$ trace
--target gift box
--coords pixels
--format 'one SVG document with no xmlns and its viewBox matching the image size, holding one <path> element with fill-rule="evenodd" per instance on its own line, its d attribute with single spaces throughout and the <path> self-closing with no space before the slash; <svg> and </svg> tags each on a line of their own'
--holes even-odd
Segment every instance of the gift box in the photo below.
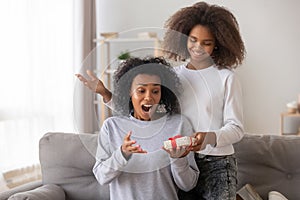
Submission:
<svg viewBox="0 0 300 200">
<path fill-rule="evenodd" d="M 187 136 L 182 136 L 178 135 L 176 136 L 175 136 L 166 141 L 164 141 L 164 148 L 166 149 L 170 149 L 182 146 L 192 146 L 196 144 L 196 138 Z"/>
</svg>

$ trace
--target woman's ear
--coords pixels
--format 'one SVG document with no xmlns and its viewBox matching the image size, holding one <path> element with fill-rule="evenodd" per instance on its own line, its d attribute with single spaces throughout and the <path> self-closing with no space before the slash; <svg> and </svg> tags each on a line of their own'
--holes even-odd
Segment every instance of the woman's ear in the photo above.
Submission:
<svg viewBox="0 0 300 200">
<path fill-rule="evenodd" d="M 129 93 L 130 101 L 133 95 L 133 93 L 130 89 Z"/>
</svg>

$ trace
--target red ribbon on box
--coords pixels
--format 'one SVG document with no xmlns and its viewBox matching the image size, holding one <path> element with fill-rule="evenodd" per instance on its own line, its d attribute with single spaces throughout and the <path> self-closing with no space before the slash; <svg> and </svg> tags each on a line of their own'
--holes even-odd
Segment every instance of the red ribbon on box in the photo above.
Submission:
<svg viewBox="0 0 300 200">
<path fill-rule="evenodd" d="M 183 137 L 181 135 L 177 135 L 168 139 L 172 141 L 171 142 L 172 148 L 176 148 L 177 147 L 176 140 L 178 138 Z"/>
</svg>

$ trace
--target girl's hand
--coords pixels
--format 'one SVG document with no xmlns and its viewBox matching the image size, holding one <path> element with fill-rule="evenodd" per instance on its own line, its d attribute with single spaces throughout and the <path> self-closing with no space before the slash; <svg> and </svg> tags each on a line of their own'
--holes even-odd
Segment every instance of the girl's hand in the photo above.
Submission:
<svg viewBox="0 0 300 200">
<path fill-rule="evenodd" d="M 112 93 L 111 95 L 111 93 L 104 85 L 102 81 L 98 79 L 94 73 L 90 70 L 87 70 L 87 73 L 90 79 L 86 79 L 85 77 L 80 74 L 75 74 L 78 79 L 87 87 L 92 91 L 99 94 L 103 97 L 104 102 L 106 102 L 110 101 Z"/>
<path fill-rule="evenodd" d="M 191 147 L 191 151 L 197 151 L 204 150 L 208 144 L 212 145 L 214 148 L 216 145 L 216 136 L 214 132 L 198 132 L 193 134 L 193 137 L 196 138 L 196 145 L 195 145 Z"/>
<path fill-rule="evenodd" d="M 138 145 L 132 146 L 137 143 L 136 142 L 135 140 L 131 140 L 130 137 L 132 133 L 130 130 L 124 138 L 122 146 L 121 145 L 121 150 L 125 158 L 129 158 L 133 153 L 146 153 L 148 152 L 144 150 L 139 146 L 141 145 Z"/>
<path fill-rule="evenodd" d="M 206 134 L 206 132 L 196 132 L 198 133 L 194 133 L 193 136 L 195 139 L 196 137 L 196 145 L 195 145 L 191 147 L 191 151 L 198 151 L 203 149 L 203 144 Z"/>
<path fill-rule="evenodd" d="M 174 158 L 178 158 L 185 157 L 190 151 L 190 147 L 182 146 L 180 147 L 178 147 L 170 149 L 164 149 L 166 148 L 162 147 L 168 154 L 169 152 L 170 157 Z"/>
</svg>

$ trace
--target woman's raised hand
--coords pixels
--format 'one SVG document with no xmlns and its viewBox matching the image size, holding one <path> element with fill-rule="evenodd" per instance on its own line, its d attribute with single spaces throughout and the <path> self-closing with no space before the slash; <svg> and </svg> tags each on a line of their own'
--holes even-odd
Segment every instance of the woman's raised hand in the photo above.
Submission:
<svg viewBox="0 0 300 200">
<path fill-rule="evenodd" d="M 85 78 L 83 75 L 79 74 L 75 74 L 76 77 L 87 87 L 92 91 L 99 94 L 103 97 L 103 101 L 106 102 L 110 101 L 111 99 L 112 94 L 111 93 L 104 85 L 102 81 L 98 79 L 94 73 L 90 70 L 87 70 L 87 73 L 89 77 L 89 79 Z"/>
<path fill-rule="evenodd" d="M 83 75 L 79 74 L 75 74 L 82 83 L 91 90 L 96 93 L 100 93 L 101 92 L 97 92 L 97 88 L 98 82 L 101 82 L 104 88 L 103 82 L 99 80 L 96 76 L 91 70 L 88 70 L 86 71 L 90 79 L 86 79 Z M 98 91 L 100 88 L 99 86 Z"/>
</svg>

